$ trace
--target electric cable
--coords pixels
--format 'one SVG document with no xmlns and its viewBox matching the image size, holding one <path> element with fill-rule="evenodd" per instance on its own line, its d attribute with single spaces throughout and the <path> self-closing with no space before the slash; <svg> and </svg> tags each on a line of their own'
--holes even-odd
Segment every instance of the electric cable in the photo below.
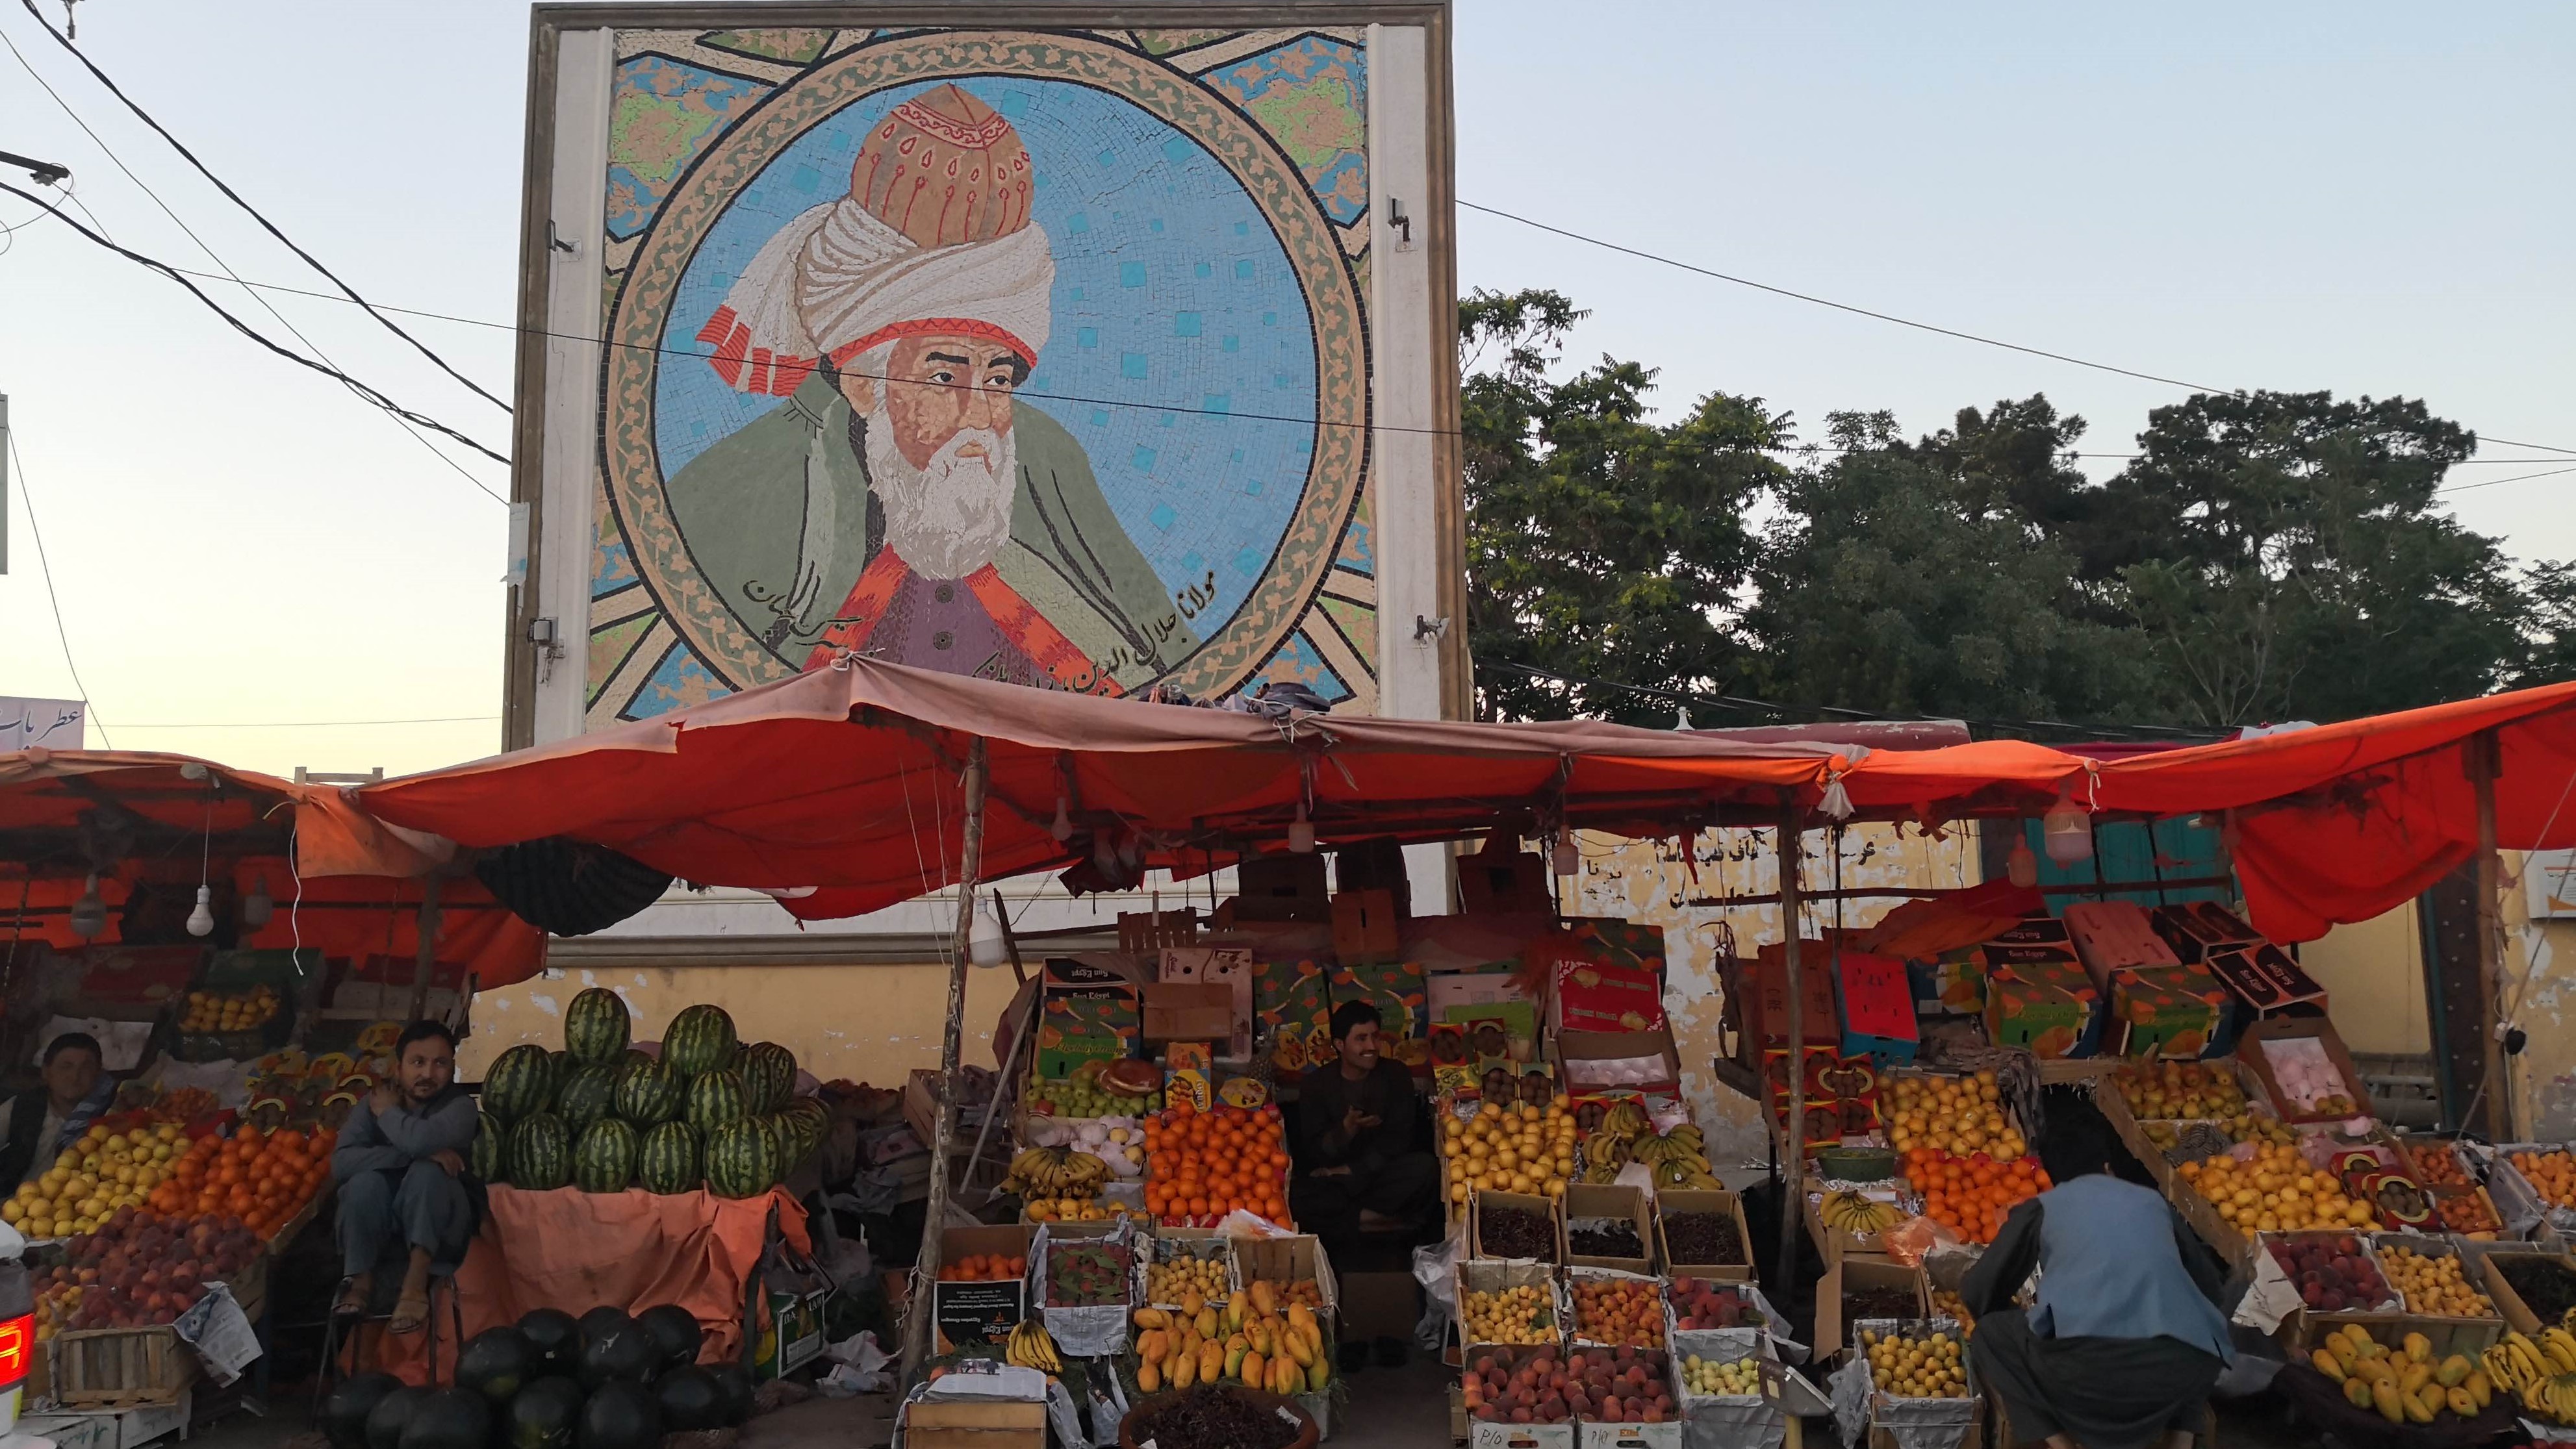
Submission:
<svg viewBox="0 0 2576 1449">
<path fill-rule="evenodd" d="M 132 730 L 320 728 L 374 727 L 497 721 L 502 716 L 455 716 L 445 717 L 311 721 L 220 721 L 129 723 L 120 727 Z"/>
<path fill-rule="evenodd" d="M 10 183 L 0 182 L 0 190 L 34 203 L 96 245 L 167 276 L 239 332 L 282 358 L 351 386 L 365 400 L 401 418 L 442 433 L 506 466 L 512 460 L 456 429 L 395 403 L 391 398 L 345 372 L 305 356 L 273 340 L 233 314 L 176 269 L 152 257 L 113 242 L 38 197 Z M 475 486 L 505 506 L 508 501 L 475 479 Z"/>
<path fill-rule="evenodd" d="M 510 404 L 489 392 L 382 313 L 317 258 L 294 241 L 199 159 L 196 154 L 121 89 L 116 82 L 41 14 L 34 0 L 21 0 L 25 9 L 58 45 L 77 59 L 106 89 L 173 148 L 224 195 L 252 217 L 260 226 L 382 324 L 462 385 L 508 414 L 512 411 Z"/>
<path fill-rule="evenodd" d="M 31 64 L 7 34 L 0 31 L 0 45 L 6 45 L 13 57 L 64 113 L 130 181 L 134 183 L 222 272 L 222 278 L 244 288 L 255 302 L 323 362 L 336 368 L 338 363 L 235 271 L 148 183 L 144 181 Z M 439 450 L 412 424 L 387 412 L 387 417 L 446 466 L 480 488 L 479 482 L 457 462 Z M 80 208 L 103 235 L 109 235 L 105 226 L 85 204 Z M 213 274 L 189 273 L 214 279 Z M 71 195 L 68 187 L 62 187 L 67 197 Z"/>
<path fill-rule="evenodd" d="M 113 749 L 112 738 L 78 669 L 69 640 L 24 465 L 16 440 L 16 428 L 1 432 L 19 480 L 19 492 L 36 546 L 41 575 L 52 612 L 61 649 L 75 688 L 79 690 L 90 721 L 98 723 L 101 742 Z"/>
</svg>

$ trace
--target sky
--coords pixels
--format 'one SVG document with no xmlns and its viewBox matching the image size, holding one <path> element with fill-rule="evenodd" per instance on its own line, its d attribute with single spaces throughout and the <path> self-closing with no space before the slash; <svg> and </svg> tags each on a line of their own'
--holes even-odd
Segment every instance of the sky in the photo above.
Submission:
<svg viewBox="0 0 2576 1449">
<path fill-rule="evenodd" d="M 1715 270 L 1941 326 L 2200 384 L 2416 397 L 2489 440 L 2455 484 L 2549 471 L 2549 447 L 2576 450 L 2576 293 L 2569 284 L 2576 9 L 2559 4 L 2217 6 L 1590 4 L 1570 28 L 1561 5 L 1465 0 L 1455 26 L 1458 195 L 1464 200 Z M 93 745 L 183 750 L 276 772 L 422 769 L 497 749 L 505 595 L 506 470 L 441 439 L 453 463 L 336 384 L 268 354 L 163 281 L 0 193 L 0 376 L 16 438 L 0 609 L 0 695 L 89 696 Z M 505 324 L 513 317 L 526 76 L 526 7 L 461 0 L 431 6 L 80 0 L 82 50 L 301 245 L 378 303 Z M 1731 285 L 1462 210 L 1456 240 L 1466 286 L 1556 286 L 1590 309 L 1568 359 L 1610 354 L 1656 366 L 1670 406 L 1715 388 L 1761 396 L 1818 436 L 1830 410 L 1887 408 L 1914 433 L 1944 426 L 1958 408 L 2039 392 L 2089 421 L 2088 451 L 2128 452 L 2149 411 L 2187 390 L 1925 333 Z M 330 290 L 129 115 L 12 0 L 0 0 L 0 33 L 92 130 L 88 136 L 10 54 L 0 54 L 0 148 L 69 164 L 75 215 L 176 266 L 221 270 L 146 188 L 243 278 Z M 506 453 L 509 420 L 345 303 L 262 293 L 316 349 L 391 396 Z M 2452 493 L 2456 515 L 2524 559 L 2576 556 L 2576 472 Z M 406 315 L 398 319 L 461 372 L 508 398 L 513 365 L 507 330 Z M 280 336 L 286 327 L 236 287 L 202 282 L 228 308 Z M 32 502 L 79 685 L 66 663 L 27 511 Z"/>
</svg>

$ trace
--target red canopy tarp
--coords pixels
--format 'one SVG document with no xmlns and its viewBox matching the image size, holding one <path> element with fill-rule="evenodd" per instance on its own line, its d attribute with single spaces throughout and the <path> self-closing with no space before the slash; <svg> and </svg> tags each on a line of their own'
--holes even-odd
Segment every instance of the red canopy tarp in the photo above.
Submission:
<svg viewBox="0 0 2576 1449">
<path fill-rule="evenodd" d="M 192 884 L 203 859 L 243 897 L 263 886 L 276 905 L 266 926 L 242 934 L 239 945 L 260 948 L 312 947 L 334 957 L 415 956 L 424 873 L 439 863 L 441 842 L 413 843 L 352 806 L 337 788 L 309 786 L 171 753 L 34 750 L 0 754 L 0 941 L 40 941 L 65 952 L 86 944 L 70 930 L 69 913 L 101 851 L 112 859 L 98 882 L 108 921 L 96 944 L 119 942 L 119 910 L 138 883 Z M 484 988 L 526 980 L 543 965 L 544 934 L 513 915 L 469 875 L 442 880 L 436 962 L 473 975 Z M 381 873 L 316 875 L 316 868 L 360 865 Z"/>
</svg>

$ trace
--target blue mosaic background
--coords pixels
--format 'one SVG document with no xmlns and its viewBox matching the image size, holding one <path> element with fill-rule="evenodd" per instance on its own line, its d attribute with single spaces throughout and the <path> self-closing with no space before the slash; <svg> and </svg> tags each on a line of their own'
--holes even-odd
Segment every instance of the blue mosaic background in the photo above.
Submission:
<svg viewBox="0 0 2576 1449">
<path fill-rule="evenodd" d="M 1249 421 L 1243 414 L 1310 420 L 1317 410 L 1314 346 L 1304 301 L 1288 260 L 1250 196 L 1199 143 L 1124 101 L 1073 83 L 993 78 L 957 82 L 1016 125 L 1036 166 L 1033 219 L 1046 230 L 1057 267 L 1052 332 L 1019 403 L 1046 409 L 1085 447 L 1106 496 L 1149 563 L 1174 593 L 1214 578 L 1215 602 L 1195 623 L 1204 637 L 1239 609 L 1263 573 L 1295 510 L 1311 460 L 1312 428 L 1302 421 Z M 796 214 L 846 193 L 850 167 L 865 134 L 893 107 L 938 81 L 881 91 L 817 126 L 774 160 L 719 219 L 683 277 L 663 342 L 674 354 L 706 354 L 695 335 L 765 240 Z M 734 393 L 707 365 L 666 352 L 657 383 L 655 433 L 665 477 L 781 400 Z"/>
</svg>

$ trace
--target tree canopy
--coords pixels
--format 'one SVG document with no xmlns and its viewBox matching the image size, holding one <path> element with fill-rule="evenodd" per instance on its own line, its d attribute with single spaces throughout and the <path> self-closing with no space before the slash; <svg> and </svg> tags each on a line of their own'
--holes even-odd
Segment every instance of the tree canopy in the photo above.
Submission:
<svg viewBox="0 0 2576 1449">
<path fill-rule="evenodd" d="M 1668 725 L 1684 704 L 1703 704 L 1702 725 L 1865 714 L 1967 718 L 1991 733 L 2077 732 L 2110 724 L 2215 729 L 2399 709 L 2576 675 L 2576 564 L 2543 561 L 2527 569 L 2440 510 L 2437 490 L 2476 439 L 2417 400 L 2268 392 L 2195 396 L 2151 413 L 2128 465 L 2098 484 L 2075 466 L 2086 424 L 2038 396 L 1960 409 L 1949 428 L 1908 440 L 1887 411 L 1832 412 L 1813 442 L 1760 398 L 1712 392 L 1665 416 L 1654 410 L 1655 369 L 1611 358 L 1568 371 L 1562 344 L 1584 314 L 1561 292 L 1474 293 L 1461 304 L 1470 619 L 1481 712 L 1493 718 L 1599 717 Z"/>
</svg>

